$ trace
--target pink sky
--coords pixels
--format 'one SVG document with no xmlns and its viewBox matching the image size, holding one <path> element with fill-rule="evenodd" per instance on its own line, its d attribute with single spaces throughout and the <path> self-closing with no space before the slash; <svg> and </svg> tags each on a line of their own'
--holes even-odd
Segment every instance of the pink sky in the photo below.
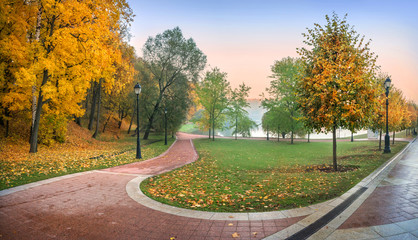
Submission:
<svg viewBox="0 0 418 240">
<path fill-rule="evenodd" d="M 372 39 L 370 49 L 378 55 L 378 64 L 383 72 L 389 73 L 392 77 L 392 82 L 396 87 L 401 89 L 407 98 L 418 103 L 418 14 L 418 1 L 379 1 L 375 0 L 367 1 L 334 1 L 279 1 L 211 1 L 207 2 L 183 1 L 167 1 L 163 0 L 147 1 L 130 1 L 136 17 L 131 29 L 133 36 L 131 42 L 140 57 L 142 53 L 142 47 L 148 37 L 178 26 L 182 29 L 184 37 L 194 39 L 198 47 L 207 55 L 208 63 L 211 67 L 218 67 L 227 74 L 233 88 L 243 82 L 251 87 L 250 98 L 259 98 L 269 84 L 270 67 L 274 62 L 288 56 L 297 57 L 296 48 L 304 46 L 302 34 L 308 28 L 312 28 L 314 23 L 325 24 L 325 14 L 332 15 L 333 10 L 341 17 L 348 12 L 348 21 L 360 35 L 365 35 L 366 39 Z"/>
</svg>

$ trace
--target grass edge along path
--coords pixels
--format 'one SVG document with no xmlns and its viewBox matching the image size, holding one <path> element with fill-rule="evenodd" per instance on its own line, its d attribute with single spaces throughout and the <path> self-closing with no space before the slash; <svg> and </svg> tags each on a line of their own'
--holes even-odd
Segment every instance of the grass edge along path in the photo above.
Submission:
<svg viewBox="0 0 418 240">
<path fill-rule="evenodd" d="M 143 158 L 139 160 L 135 158 L 136 152 L 136 138 L 125 139 L 119 143 L 112 144 L 109 148 L 96 150 L 70 149 L 67 151 L 60 149 L 56 150 L 50 149 L 33 154 L 19 152 L 15 153 L 11 152 L 0 156 L 0 190 L 6 189 L 51 178 L 75 173 L 102 169 L 150 159 L 155 157 L 166 151 L 173 143 L 176 139 L 168 138 L 168 145 L 164 145 L 163 137 L 160 135 L 151 135 L 148 141 L 141 140 L 141 150 Z M 101 142 L 105 146 L 108 142 Z"/>
<path fill-rule="evenodd" d="M 341 167 L 342 172 L 333 172 L 331 166 L 332 142 L 297 143 L 292 145 L 286 142 L 281 143 L 264 141 L 221 139 L 211 142 L 206 139 L 195 139 L 194 143 L 200 157 L 197 161 L 183 167 L 161 175 L 149 178 L 142 182 L 141 189 L 148 197 L 163 203 L 178 207 L 205 211 L 222 212 L 253 212 L 274 211 L 306 206 L 332 199 L 343 194 L 363 179 L 406 146 L 408 142 L 398 142 L 392 146 L 392 154 L 382 154 L 377 148 L 376 141 L 338 142 L 338 162 Z"/>
</svg>

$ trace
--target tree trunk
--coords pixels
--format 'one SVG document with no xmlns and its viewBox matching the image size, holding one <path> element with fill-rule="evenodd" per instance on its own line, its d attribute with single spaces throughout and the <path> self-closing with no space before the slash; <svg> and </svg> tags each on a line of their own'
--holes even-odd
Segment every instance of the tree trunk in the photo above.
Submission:
<svg viewBox="0 0 418 240">
<path fill-rule="evenodd" d="M 267 126 L 267 141 L 269 141 L 269 131 Z"/>
<path fill-rule="evenodd" d="M 351 130 L 351 142 L 353 142 L 354 141 L 353 136 L 353 132 Z"/>
<path fill-rule="evenodd" d="M 291 131 L 291 144 L 293 144 L 294 133 L 295 132 Z"/>
<path fill-rule="evenodd" d="M 111 117 L 111 116 L 110 114 L 104 124 L 102 131 L 103 134 L 105 131 L 105 129 Z"/>
<path fill-rule="evenodd" d="M 215 120 L 213 117 L 212 122 L 213 122 L 212 125 L 212 140 L 215 141 Z"/>
<path fill-rule="evenodd" d="M 395 131 L 393 131 L 393 138 L 392 145 L 394 145 L 395 141 Z"/>
<path fill-rule="evenodd" d="M 127 134 L 129 134 L 132 126 L 133 120 L 135 116 L 136 110 L 136 102 L 135 104 L 135 109 L 134 109 L 132 117 L 130 123 Z"/>
<path fill-rule="evenodd" d="M 238 120 L 236 115 L 236 122 L 235 126 L 236 124 L 235 128 L 236 126 L 235 131 L 235 140 L 237 140 L 237 130 L 238 132 L 237 125 L 237 120 Z"/>
<path fill-rule="evenodd" d="M 382 129 L 380 129 L 379 143 L 379 152 L 381 149 L 381 147 L 382 143 L 381 145 L 382 139 Z"/>
<path fill-rule="evenodd" d="M 98 132 L 100 119 L 100 114 L 101 98 L 101 88 L 102 78 L 101 80 L 100 78 L 99 83 L 97 90 L 97 97 L 98 101 L 97 106 L 98 104 L 97 108 L 97 112 L 96 127 L 95 133 L 93 134 L 93 138 L 96 138 L 98 136 Z"/>
<path fill-rule="evenodd" d="M 37 106 L 36 101 L 37 103 L 36 90 L 36 85 L 33 85 L 32 88 L 32 118 L 31 135 L 32 138 L 32 132 L 34 128 L 35 123 Z M 39 42 L 40 40 L 40 36 L 42 16 L 42 5 L 41 5 L 38 10 L 37 13 L 37 17 L 35 29 L 35 33 L 34 37 L 35 41 Z M 50 37 L 52 34 L 52 30 L 51 28 Z M 29 141 L 32 142 L 32 139 Z"/>
<path fill-rule="evenodd" d="M 337 150 L 336 133 L 336 128 L 337 127 L 333 126 L 333 167 L 334 171 L 335 171 L 339 170 L 337 168 Z"/>
<path fill-rule="evenodd" d="M 308 143 L 310 143 L 310 133 L 308 133 Z"/>
<path fill-rule="evenodd" d="M 6 139 L 9 135 L 9 122 L 8 118 L 10 117 L 10 113 L 8 109 L 9 108 L 5 108 L 5 115 L 7 119 L 5 121 L 1 120 L 1 123 L 4 127 L 5 125 L 5 137 Z"/>
<path fill-rule="evenodd" d="M 123 119 L 127 116 L 125 115 L 126 116 L 123 115 L 124 111 L 122 110 L 118 124 L 118 128 L 120 129 L 122 124 Z"/>
<path fill-rule="evenodd" d="M 93 129 L 94 115 L 96 107 L 97 97 L 97 82 L 93 82 L 92 85 L 92 101 L 90 114 L 89 119 L 88 130 L 92 130 Z"/>
<path fill-rule="evenodd" d="M 39 127 L 41 117 L 41 113 L 42 107 L 45 102 L 43 102 L 43 98 L 42 87 L 46 84 L 49 79 L 49 74 L 47 69 L 43 69 L 43 76 L 41 85 L 39 91 L 38 99 L 38 103 L 36 106 L 35 120 L 34 121 L 32 129 L 31 127 L 30 144 L 30 153 L 36 153 L 37 151 L 37 146 Z M 54 14 L 51 18 L 49 25 L 49 37 L 52 37 L 53 33 L 54 33 L 56 16 Z M 46 48 L 46 57 L 48 57 L 50 52 L 52 51 L 52 47 L 49 43 Z M 38 13 L 41 11 L 40 9 Z M 40 18 L 40 16 L 37 17 Z"/>
<path fill-rule="evenodd" d="M 81 126 L 81 118 L 79 117 L 74 116 L 74 120 L 77 125 Z"/>
<path fill-rule="evenodd" d="M 277 132 L 277 140 L 279 143 L 280 136 L 280 132 L 278 131 L 280 131 L 278 126 L 277 130 L 278 134 Z"/>
<path fill-rule="evenodd" d="M 153 122 L 155 115 L 158 112 L 160 103 L 161 103 L 163 96 L 163 91 L 161 92 L 160 90 L 160 92 L 159 99 L 158 97 L 155 107 L 154 105 L 154 109 L 149 119 L 149 121 L 146 128 L 143 139 L 145 140 L 148 139 Z"/>
<path fill-rule="evenodd" d="M 33 126 L 31 130 L 30 143 L 30 153 L 36 153 L 37 151 L 37 144 L 39 128 L 42 107 L 44 103 L 43 100 L 42 86 L 46 84 L 48 80 L 49 76 L 48 74 L 48 70 L 44 70 L 43 73 L 43 79 L 39 93 L 38 97 L 38 101 L 36 105 L 35 118 L 33 121 L 34 122 Z"/>
<path fill-rule="evenodd" d="M 208 134 L 210 140 L 211 138 L 211 128 L 209 126 L 209 133 Z"/>
</svg>

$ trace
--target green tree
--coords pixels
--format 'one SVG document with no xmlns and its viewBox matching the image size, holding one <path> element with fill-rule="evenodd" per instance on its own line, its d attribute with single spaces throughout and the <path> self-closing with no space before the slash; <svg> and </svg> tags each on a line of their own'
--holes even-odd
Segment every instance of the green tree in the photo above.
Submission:
<svg viewBox="0 0 418 240">
<path fill-rule="evenodd" d="M 143 138 L 148 139 L 150 131 L 153 126 L 154 120 L 160 110 L 160 106 L 164 98 L 166 97 L 167 89 L 178 83 L 179 79 L 183 79 L 185 77 L 190 81 L 197 81 L 200 73 L 204 68 L 206 64 L 206 57 L 191 38 L 187 39 L 184 38 L 180 28 L 177 27 L 171 30 L 167 30 L 162 33 L 154 37 L 149 37 L 143 48 L 143 54 L 144 62 L 149 70 L 153 75 L 154 84 L 158 87 L 158 96 L 155 102 L 152 106 Z"/>
<path fill-rule="evenodd" d="M 263 100 L 271 104 L 266 104 L 276 108 L 280 108 L 287 113 L 289 119 L 288 124 L 284 129 L 291 134 L 291 144 L 293 144 L 294 135 L 296 131 L 303 129 L 303 125 L 300 120 L 300 114 L 298 108 L 296 90 L 299 78 L 298 75 L 302 64 L 300 60 L 294 58 L 288 57 L 275 62 L 271 69 L 274 74 L 270 77 L 274 79 L 270 83 L 270 87 L 266 89 L 271 97 L 272 98 Z"/>
<path fill-rule="evenodd" d="M 299 48 L 298 52 L 302 58 L 304 69 L 298 89 L 298 99 L 305 121 L 310 121 L 315 131 L 333 131 L 333 168 L 337 172 L 336 129 L 340 127 L 348 129 L 359 129 L 367 125 L 374 113 L 375 91 L 372 87 L 372 81 L 375 71 L 375 57 L 369 48 L 369 42 L 364 44 L 364 37 L 360 37 L 357 33 L 346 21 L 346 17 L 340 19 L 335 13 L 332 18 L 325 16 L 327 23 L 324 27 L 316 23 L 314 29 L 308 29 L 308 33 L 302 35 L 307 39 L 303 42 L 310 48 Z"/>
<path fill-rule="evenodd" d="M 263 107 L 268 110 L 263 116 L 262 119 L 262 127 L 264 131 L 273 133 L 273 134 L 277 135 L 277 140 L 280 141 L 280 136 L 281 134 L 284 138 L 286 134 L 290 132 L 290 128 L 291 124 L 290 116 L 288 112 L 279 107 L 275 107 L 268 104 L 272 102 L 269 102 L 263 101 L 262 104 Z"/>
<path fill-rule="evenodd" d="M 226 110 L 229 105 L 229 100 L 231 92 L 230 85 L 226 78 L 227 74 L 225 72 L 221 72 L 219 68 L 215 68 L 210 71 L 206 71 L 205 77 L 196 87 L 196 91 L 199 97 L 199 103 L 203 106 L 204 110 L 203 119 L 199 120 L 205 123 L 209 123 L 212 131 L 212 139 L 215 140 L 215 127 L 222 128 L 226 120 L 225 115 Z"/>
<path fill-rule="evenodd" d="M 255 121 L 254 124 L 249 124 L 250 122 L 248 116 L 248 112 L 244 108 L 249 107 L 249 103 L 247 101 L 251 87 L 246 86 L 243 82 L 239 87 L 231 91 L 230 105 L 228 110 L 228 114 L 230 118 L 231 122 L 235 122 L 235 128 L 234 133 L 235 135 L 235 139 L 237 139 L 237 134 L 244 132 L 246 133 L 249 129 L 243 130 L 247 127 L 254 127 Z M 237 120 L 242 120 L 247 122 L 241 124 L 240 130 L 238 130 L 239 121 Z"/>
<path fill-rule="evenodd" d="M 237 134 L 239 134 L 243 137 L 251 137 L 251 130 L 253 130 L 257 128 L 258 127 L 257 123 L 249 118 L 248 114 L 241 114 L 243 115 L 238 115 L 236 119 L 236 124 L 233 134 L 235 134 L 235 139 L 237 139 Z"/>
</svg>

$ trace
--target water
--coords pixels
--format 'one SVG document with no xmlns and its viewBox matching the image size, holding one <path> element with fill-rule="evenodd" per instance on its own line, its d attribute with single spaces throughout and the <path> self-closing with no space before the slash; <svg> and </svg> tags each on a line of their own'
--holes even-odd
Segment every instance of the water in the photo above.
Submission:
<svg viewBox="0 0 418 240">
<path fill-rule="evenodd" d="M 261 100 L 255 99 L 248 100 L 250 106 L 244 109 L 249 113 L 249 117 L 258 124 L 259 127 L 251 132 L 251 137 L 267 137 L 266 133 L 262 130 L 261 123 L 263 114 L 267 111 L 261 107 Z M 310 137 L 312 139 L 332 139 L 332 133 L 324 134 L 326 133 L 320 133 L 318 134 L 311 134 Z M 345 138 L 351 136 L 351 132 L 348 130 L 339 128 L 336 134 L 338 138 Z M 219 132 L 219 135 L 224 136 L 231 136 L 234 129 L 230 129 Z M 354 134 L 354 136 L 368 133 L 368 130 L 361 130 Z M 278 137 L 276 136 L 272 136 L 270 133 L 270 137 Z"/>
</svg>

